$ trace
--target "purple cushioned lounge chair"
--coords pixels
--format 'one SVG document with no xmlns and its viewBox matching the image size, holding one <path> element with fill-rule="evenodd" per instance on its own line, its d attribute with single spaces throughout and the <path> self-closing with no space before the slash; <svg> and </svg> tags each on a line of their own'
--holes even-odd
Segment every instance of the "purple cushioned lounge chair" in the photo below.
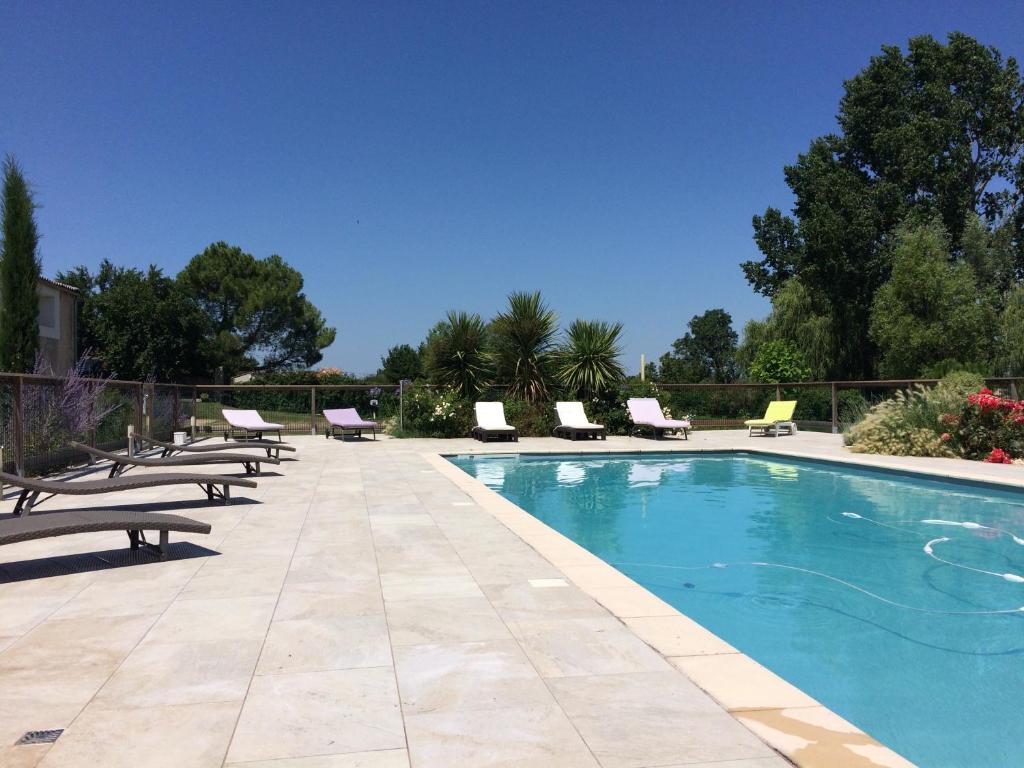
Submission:
<svg viewBox="0 0 1024 768">
<path fill-rule="evenodd" d="M 264 421 L 256 410 L 242 410 L 222 409 L 223 416 L 230 428 L 224 431 L 224 439 L 234 438 L 236 430 L 242 433 L 242 440 L 254 439 L 262 441 L 264 432 L 276 432 L 279 443 L 281 439 L 281 432 L 284 428 L 284 425 Z"/>
<path fill-rule="evenodd" d="M 347 430 L 353 433 L 360 438 L 363 430 L 370 430 L 374 440 L 376 433 L 380 428 L 379 423 L 362 419 L 354 408 L 345 408 L 341 409 L 324 409 L 323 414 L 330 426 L 329 430 L 325 433 L 325 437 L 329 439 L 336 436 L 335 430 L 339 430 L 343 441 Z"/>
<path fill-rule="evenodd" d="M 632 398 L 627 401 L 627 405 L 634 428 L 631 433 L 641 426 L 650 427 L 653 431 L 656 439 L 660 439 L 667 430 L 682 430 L 684 439 L 688 439 L 688 431 L 691 427 L 689 420 L 666 419 L 657 398 Z"/>
</svg>

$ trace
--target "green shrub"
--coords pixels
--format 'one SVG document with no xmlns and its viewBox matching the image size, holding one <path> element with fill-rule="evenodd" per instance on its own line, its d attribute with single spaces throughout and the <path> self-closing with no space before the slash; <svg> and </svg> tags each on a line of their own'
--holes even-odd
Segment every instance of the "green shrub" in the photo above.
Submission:
<svg viewBox="0 0 1024 768">
<path fill-rule="evenodd" d="M 404 401 L 404 427 L 399 434 L 409 437 L 425 437 L 444 438 L 468 436 L 474 423 L 473 408 L 471 403 L 458 397 L 453 388 L 431 389 L 423 387 L 406 393 Z"/>
</svg>

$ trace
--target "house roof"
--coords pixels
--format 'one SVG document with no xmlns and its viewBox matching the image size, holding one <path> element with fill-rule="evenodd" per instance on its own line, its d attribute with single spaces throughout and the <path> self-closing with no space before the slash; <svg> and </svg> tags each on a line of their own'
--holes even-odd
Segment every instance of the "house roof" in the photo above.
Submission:
<svg viewBox="0 0 1024 768">
<path fill-rule="evenodd" d="M 74 286 L 44 277 L 40 275 L 39 281 L 52 288 L 53 288 L 78 295 L 78 289 Z"/>
</svg>

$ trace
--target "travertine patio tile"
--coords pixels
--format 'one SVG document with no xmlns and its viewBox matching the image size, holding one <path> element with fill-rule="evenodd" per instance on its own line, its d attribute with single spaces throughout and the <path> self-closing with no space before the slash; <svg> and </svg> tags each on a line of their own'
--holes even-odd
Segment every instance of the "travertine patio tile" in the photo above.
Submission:
<svg viewBox="0 0 1024 768">
<path fill-rule="evenodd" d="M 603 618 L 516 622 L 510 623 L 510 629 L 541 675 L 546 678 L 578 675 L 617 674 L 650 671 L 667 671 L 672 668 L 664 659 L 614 618 Z"/>
<path fill-rule="evenodd" d="M 121 661 L 139 642 L 156 620 L 156 616 L 121 616 L 103 618 L 89 617 L 45 621 L 0 654 L 0 678 L 9 673 L 23 672 L 30 674 L 53 668 L 69 669 L 76 668 L 89 672 L 93 668 L 110 669 Z"/>
<path fill-rule="evenodd" d="M 157 621 L 144 639 L 143 643 L 198 643 L 230 639 L 242 639 L 264 636 L 269 625 L 276 601 L 274 596 L 183 600 L 176 601 Z"/>
<path fill-rule="evenodd" d="M 819 706 L 818 702 L 774 673 L 743 654 L 732 653 L 718 655 L 677 657 L 669 660 L 698 685 L 709 693 L 729 711 L 738 710 Z"/>
<path fill-rule="evenodd" d="M 173 601 L 181 591 L 182 585 L 165 586 L 159 582 L 138 581 L 122 583 L 114 587 L 107 583 L 92 584 L 84 589 L 51 615 L 51 619 L 60 619 L 94 617 L 98 618 L 133 615 L 154 615 L 162 613 Z"/>
<path fill-rule="evenodd" d="M 405 748 L 405 740 L 393 670 L 388 668 L 295 673 L 254 677 L 227 756 L 228 763 Z"/>
<path fill-rule="evenodd" d="M 410 755 L 414 768 L 470 768 L 538 768 L 545 766 L 564 768 L 598 768 L 599 764 L 558 706 L 539 706 L 523 709 L 487 710 L 407 715 L 406 720 Z"/>
<path fill-rule="evenodd" d="M 608 617 L 608 612 L 582 592 L 573 586 L 555 589 L 547 588 L 535 588 L 526 581 L 516 584 L 489 585 L 484 587 L 484 592 L 505 622 L 516 622 L 573 618 Z"/>
<path fill-rule="evenodd" d="M 355 580 L 360 581 L 375 578 L 377 574 L 376 562 L 369 552 L 354 556 L 349 552 L 334 552 L 330 553 L 293 558 L 285 582 L 291 584 L 297 583 L 339 580 Z"/>
<path fill-rule="evenodd" d="M 701 655 L 738 652 L 734 648 L 702 626 L 685 616 L 677 616 L 627 618 L 622 621 L 642 639 L 665 656 L 678 656 Z"/>
<path fill-rule="evenodd" d="M 37 745 L 29 745 L 0 747 L 0 764 L 6 768 L 35 768 L 52 746 L 49 744 L 41 744 Z"/>
<path fill-rule="evenodd" d="M 388 630 L 383 613 L 372 615 L 275 621 L 271 625 L 257 668 L 257 675 L 291 672 L 387 666 L 391 665 L 391 651 L 388 640 Z"/>
<path fill-rule="evenodd" d="M 409 768 L 408 753 L 404 749 L 330 755 L 276 760 L 225 764 L 230 768 Z"/>
<path fill-rule="evenodd" d="M 295 619 L 336 618 L 383 613 L 384 606 L 379 579 L 361 581 L 349 580 L 339 581 L 305 582 L 285 584 L 281 592 L 274 615 L 275 622 Z"/>
<path fill-rule="evenodd" d="M 551 704 L 550 693 L 513 639 L 470 643 L 407 646 L 395 648 L 395 662 L 404 713 L 457 712 L 487 709 L 521 708 Z"/>
<path fill-rule="evenodd" d="M 469 597 L 465 598 L 440 598 L 427 601 L 411 600 L 390 601 L 387 605 L 387 618 L 390 630 L 391 642 L 394 646 L 509 639 L 511 636 L 507 627 L 484 597 Z"/>
<path fill-rule="evenodd" d="M 107 709 L 89 707 L 56 742 L 40 763 L 41 768 L 136 768 L 142 763 L 148 768 L 215 768 L 221 764 L 240 704 L 236 702 L 141 708 Z"/>
<path fill-rule="evenodd" d="M 244 697 L 257 662 L 262 642 L 259 638 L 223 640 L 205 643 L 145 644 L 133 651 L 98 693 L 91 706 L 106 708 L 145 707 L 213 702 L 241 701 Z"/>
<path fill-rule="evenodd" d="M 639 768 L 677 763 L 716 761 L 771 756 L 769 748 L 715 704 L 712 700 L 683 677 L 658 673 L 561 678 L 548 681 L 557 700 L 605 768 Z"/>
<path fill-rule="evenodd" d="M 0 634 L 17 637 L 27 632 L 56 612 L 71 599 L 73 595 L 59 595 L 51 597 L 34 597 L 30 596 L 6 597 L 0 591 Z"/>
<path fill-rule="evenodd" d="M 483 597 L 480 587 L 467 571 L 454 575 L 428 575 L 420 577 L 410 574 L 382 574 L 381 584 L 385 601 L 419 599 L 474 597 Z"/>
</svg>

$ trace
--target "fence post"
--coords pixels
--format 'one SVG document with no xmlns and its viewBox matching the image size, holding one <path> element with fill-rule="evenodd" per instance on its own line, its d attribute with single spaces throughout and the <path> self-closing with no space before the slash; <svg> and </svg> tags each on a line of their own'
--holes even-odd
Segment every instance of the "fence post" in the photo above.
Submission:
<svg viewBox="0 0 1024 768">
<path fill-rule="evenodd" d="M 192 403 L 190 423 L 193 443 L 196 439 L 197 406 L 198 398 L 197 388 L 193 387 L 192 396 Z"/>
<path fill-rule="evenodd" d="M 316 390 L 315 386 L 312 386 L 310 392 L 310 423 L 311 435 L 316 435 Z"/>
<path fill-rule="evenodd" d="M 14 438 L 14 456 L 16 472 L 19 476 L 24 476 L 25 428 L 23 393 L 23 380 L 20 376 L 15 379 L 13 394 Z"/>
<path fill-rule="evenodd" d="M 177 384 L 175 385 L 173 390 L 172 403 L 172 413 L 171 438 L 173 442 L 173 434 L 177 429 L 180 418 L 180 390 Z"/>
<path fill-rule="evenodd" d="M 1010 379 L 1009 390 L 1011 399 L 1018 400 L 1018 395 L 1017 388 L 1015 379 Z"/>
<path fill-rule="evenodd" d="M 400 379 L 399 390 L 400 402 L 399 425 L 400 430 L 404 429 L 404 379 Z"/>
<path fill-rule="evenodd" d="M 831 382 L 831 407 L 832 429 L 833 434 L 838 434 L 838 388 L 836 382 Z"/>
<path fill-rule="evenodd" d="M 776 401 L 781 401 L 781 388 L 779 384 L 777 383 L 775 387 L 776 399 Z"/>
</svg>

